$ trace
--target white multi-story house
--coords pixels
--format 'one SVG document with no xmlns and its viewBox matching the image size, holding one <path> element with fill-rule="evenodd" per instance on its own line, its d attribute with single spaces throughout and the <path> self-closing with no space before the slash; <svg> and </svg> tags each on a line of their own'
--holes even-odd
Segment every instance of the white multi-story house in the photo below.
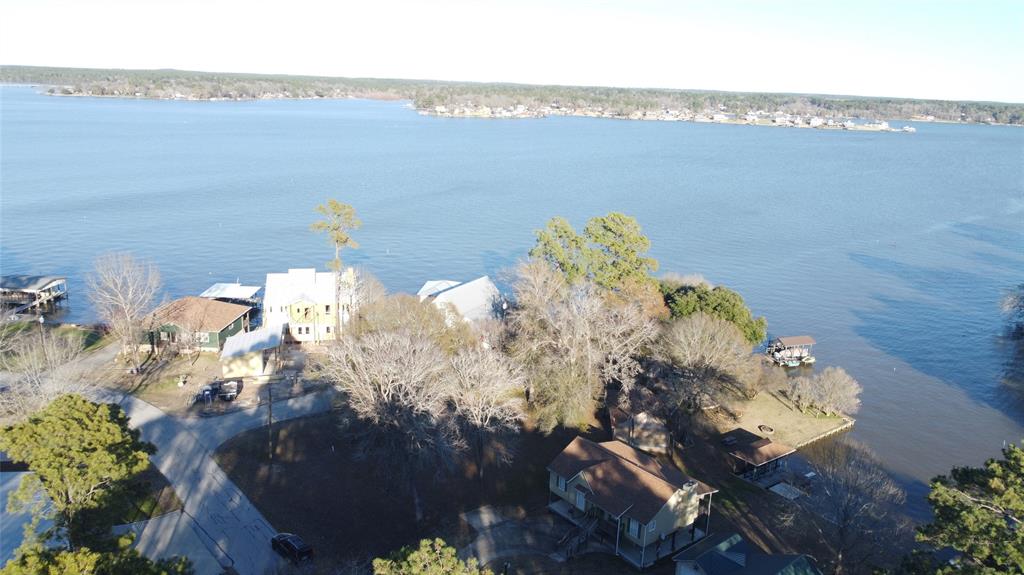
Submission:
<svg viewBox="0 0 1024 575">
<path fill-rule="evenodd" d="M 353 305 L 355 274 L 351 267 L 341 273 L 340 308 L 336 302 L 335 285 L 335 274 L 331 272 L 318 272 L 312 268 L 289 269 L 287 273 L 267 273 L 263 306 L 263 326 L 285 326 L 285 341 L 306 342 L 332 341 L 335 337 L 339 318 L 342 325 L 347 321 Z"/>
</svg>

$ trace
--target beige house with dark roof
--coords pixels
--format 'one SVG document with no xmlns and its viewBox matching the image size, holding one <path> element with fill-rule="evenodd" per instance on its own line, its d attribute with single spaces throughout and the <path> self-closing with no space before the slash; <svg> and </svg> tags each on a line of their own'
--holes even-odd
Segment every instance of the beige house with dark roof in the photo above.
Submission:
<svg viewBox="0 0 1024 575">
<path fill-rule="evenodd" d="M 711 495 L 717 490 L 619 441 L 597 443 L 578 436 L 548 466 L 549 475 L 550 509 L 575 524 L 580 532 L 574 536 L 580 543 L 593 542 L 607 547 L 637 568 L 644 568 L 703 537 L 706 533 L 697 527 L 697 520 L 701 513 L 709 514 Z"/>
</svg>

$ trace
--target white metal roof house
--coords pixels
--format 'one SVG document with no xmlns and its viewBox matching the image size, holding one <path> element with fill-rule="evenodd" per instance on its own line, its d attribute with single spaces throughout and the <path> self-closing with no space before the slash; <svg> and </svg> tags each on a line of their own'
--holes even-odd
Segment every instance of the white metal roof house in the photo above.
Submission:
<svg viewBox="0 0 1024 575">
<path fill-rule="evenodd" d="M 500 300 L 500 293 L 495 285 L 488 276 L 483 276 L 467 282 L 460 282 L 452 280 L 434 280 L 426 282 L 417 293 L 421 301 L 430 300 L 441 309 L 450 314 L 452 308 L 465 321 L 471 322 L 495 318 Z M 449 322 L 457 319 L 449 315 Z"/>
<path fill-rule="evenodd" d="M 353 287 L 355 283 L 355 274 L 352 268 L 346 269 L 341 275 L 341 308 L 338 309 L 335 299 L 335 276 L 333 272 L 318 272 L 313 268 L 290 269 L 285 273 L 267 273 L 263 304 L 263 326 L 285 325 L 286 340 L 301 342 L 317 342 L 333 340 L 335 336 L 336 318 L 340 317 L 342 323 L 346 322 L 353 305 Z"/>
</svg>

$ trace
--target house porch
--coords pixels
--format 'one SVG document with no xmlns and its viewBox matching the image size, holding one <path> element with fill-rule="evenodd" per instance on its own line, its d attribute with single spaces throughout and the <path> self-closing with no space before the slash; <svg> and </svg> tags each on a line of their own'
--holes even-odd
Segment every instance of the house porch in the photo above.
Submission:
<svg viewBox="0 0 1024 575">
<path fill-rule="evenodd" d="M 625 536 L 625 522 L 619 523 L 613 519 L 609 520 L 604 512 L 594 507 L 601 515 L 596 528 L 588 541 L 588 546 L 592 550 L 620 556 L 634 567 L 641 570 L 651 566 L 659 560 L 678 552 L 703 538 L 706 534 L 696 526 L 703 521 L 704 515 L 698 516 L 694 523 L 678 530 L 668 537 L 650 542 L 645 546 L 634 543 Z M 555 497 L 549 504 L 548 508 L 577 527 L 585 527 L 594 515 L 580 510 L 563 499 Z"/>
</svg>

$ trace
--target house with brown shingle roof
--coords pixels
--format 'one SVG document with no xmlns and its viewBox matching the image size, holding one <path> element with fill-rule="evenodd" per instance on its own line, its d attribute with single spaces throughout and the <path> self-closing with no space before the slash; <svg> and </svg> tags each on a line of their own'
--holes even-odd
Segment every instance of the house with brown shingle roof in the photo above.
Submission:
<svg viewBox="0 0 1024 575">
<path fill-rule="evenodd" d="M 251 307 L 201 297 L 187 296 L 161 305 L 150 317 L 147 338 L 150 345 L 157 347 L 172 345 L 194 346 L 203 351 L 219 351 L 225 340 L 230 336 L 243 331 L 247 328 L 247 316 Z"/>
<path fill-rule="evenodd" d="M 604 546 L 636 567 L 642 569 L 703 537 L 706 531 L 698 528 L 698 517 L 703 513 L 709 515 L 711 495 L 718 490 L 685 475 L 680 471 L 619 441 L 595 442 L 577 436 L 548 466 L 549 475 L 550 509 L 586 531 L 583 536 L 591 541 Z"/>
</svg>

